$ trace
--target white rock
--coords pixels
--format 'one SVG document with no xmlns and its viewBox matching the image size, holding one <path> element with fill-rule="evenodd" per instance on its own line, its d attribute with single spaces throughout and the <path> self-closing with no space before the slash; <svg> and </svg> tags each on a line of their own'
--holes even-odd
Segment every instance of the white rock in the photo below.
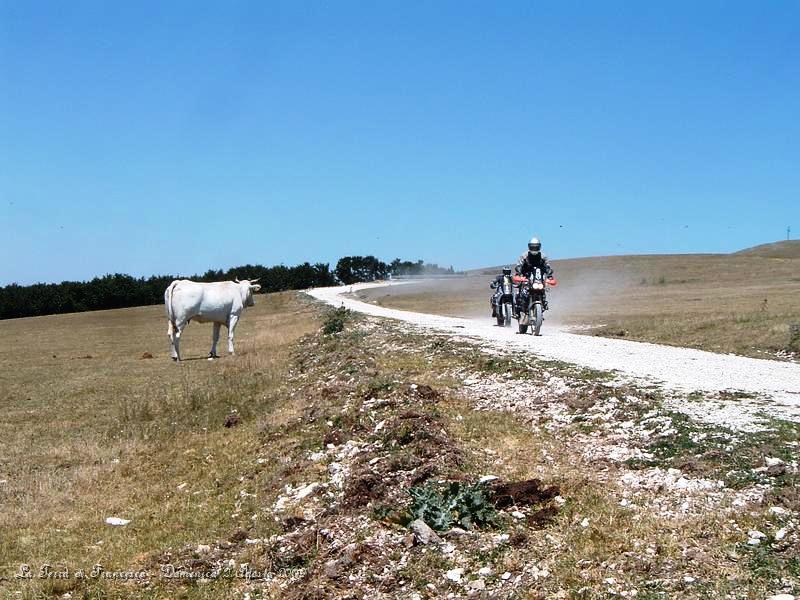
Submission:
<svg viewBox="0 0 800 600">
<path fill-rule="evenodd" d="M 510 579 L 512 575 L 510 572 L 506 572 L 502 574 L 501 579 L 505 581 L 506 581 Z"/>
<path fill-rule="evenodd" d="M 756 546 L 760 544 L 760 539 L 756 538 L 750 538 L 747 540 L 747 544 L 751 546 Z"/>
<path fill-rule="evenodd" d="M 105 519 L 105 523 L 112 526 L 124 526 L 128 525 L 131 521 L 130 520 L 117 517 L 108 517 Z"/>
<path fill-rule="evenodd" d="M 779 466 L 785 464 L 785 463 L 782 459 L 775 457 L 765 457 L 765 465 L 768 467 Z"/>
<path fill-rule="evenodd" d="M 780 541 L 784 539 L 788 533 L 788 529 L 784 527 L 778 530 L 775 535 L 775 540 Z"/>
<path fill-rule="evenodd" d="M 304 498 L 308 496 L 314 492 L 320 484 L 317 482 L 309 484 L 302 488 L 298 490 L 295 497 L 299 500 Z"/>
<path fill-rule="evenodd" d="M 184 482 L 178 485 L 177 488 L 178 491 L 181 491 L 186 488 L 188 484 Z"/>
<path fill-rule="evenodd" d="M 485 483 L 491 481 L 493 481 L 499 479 L 499 477 L 494 475 L 484 475 L 479 478 L 479 483 Z"/>
<path fill-rule="evenodd" d="M 691 576 L 684 576 L 683 579 L 684 582 L 689 584 L 694 582 L 695 580 L 695 578 Z"/>
<path fill-rule="evenodd" d="M 478 579 L 471 581 L 467 584 L 469 588 L 476 590 L 484 590 L 486 586 L 485 585 L 485 581 L 482 579 Z"/>
<path fill-rule="evenodd" d="M 519 511 L 514 511 L 510 514 L 516 519 L 521 519 L 525 518 L 525 514 Z"/>
<path fill-rule="evenodd" d="M 790 594 L 785 594 L 781 593 L 783 594 L 779 594 L 768 597 L 766 600 L 795 600 L 795 596 Z"/>
<path fill-rule="evenodd" d="M 211 549 L 210 545 L 203 544 L 199 544 L 196 549 L 196 553 L 201 554 L 206 554 L 210 553 Z"/>
<path fill-rule="evenodd" d="M 492 571 L 490 567 L 486 566 L 488 567 L 482 567 L 478 572 L 479 575 L 485 577 L 490 575 Z"/>
<path fill-rule="evenodd" d="M 603 583 L 605 583 L 608 585 L 614 585 L 616 584 L 616 580 L 613 578 L 607 578 L 603 580 Z"/>
<path fill-rule="evenodd" d="M 461 578 L 464 573 L 464 568 L 453 568 L 455 569 L 448 570 L 445 575 L 447 579 L 457 583 L 460 582 Z"/>
<path fill-rule="evenodd" d="M 777 506 L 774 506 L 770 507 L 769 512 L 776 515 L 782 516 L 790 514 L 790 511 L 782 507 Z"/>
<path fill-rule="evenodd" d="M 584 518 L 580 523 L 581 527 L 586 528 L 589 526 L 590 522 L 588 518 Z"/>
<path fill-rule="evenodd" d="M 416 519 L 409 524 L 409 527 L 413 533 L 416 542 L 424 545 L 431 544 L 441 544 L 442 540 L 433 529 L 428 526 L 422 519 Z"/>
<path fill-rule="evenodd" d="M 751 538 L 759 539 L 763 539 L 767 537 L 763 532 L 756 530 L 750 530 L 747 535 Z"/>
</svg>

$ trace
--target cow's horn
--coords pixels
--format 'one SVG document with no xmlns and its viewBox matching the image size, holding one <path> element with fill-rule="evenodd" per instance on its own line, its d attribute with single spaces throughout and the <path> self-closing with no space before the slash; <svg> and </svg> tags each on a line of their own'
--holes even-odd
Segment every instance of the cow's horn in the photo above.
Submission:
<svg viewBox="0 0 800 600">
<path fill-rule="evenodd" d="M 250 283 L 254 283 L 258 282 L 260 278 L 258 278 L 250 280 Z"/>
<path fill-rule="evenodd" d="M 235 277 L 235 283 L 240 283 L 238 277 Z"/>
</svg>

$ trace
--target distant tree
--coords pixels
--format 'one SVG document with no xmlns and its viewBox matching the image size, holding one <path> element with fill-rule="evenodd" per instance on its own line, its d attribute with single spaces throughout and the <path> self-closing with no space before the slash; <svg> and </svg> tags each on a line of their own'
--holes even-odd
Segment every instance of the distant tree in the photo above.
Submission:
<svg viewBox="0 0 800 600">
<path fill-rule="evenodd" d="M 370 255 L 371 256 L 350 256 L 341 258 L 337 263 L 335 273 L 338 280 L 345 285 L 361 282 L 369 282 L 386 278 L 390 272 L 389 265 Z"/>
<path fill-rule="evenodd" d="M 130 275 L 115 273 L 81 282 L 69 281 L 48 284 L 40 283 L 24 286 L 13 283 L 0 288 L 0 319 L 158 304 L 163 302 L 165 288 L 177 277 L 170 275 L 153 275 L 147 278 L 136 278 Z M 248 264 L 227 269 L 209 269 L 202 274 L 184 278 L 203 282 L 259 278 L 263 293 L 326 286 L 384 279 L 391 273 L 410 272 L 415 274 L 437 266 L 424 264 L 421 260 L 412 262 L 396 259 L 389 265 L 371 255 L 345 257 L 339 260 L 334 271 L 328 263 L 304 263 L 294 266 L 277 265 L 269 267 L 258 264 Z"/>
</svg>

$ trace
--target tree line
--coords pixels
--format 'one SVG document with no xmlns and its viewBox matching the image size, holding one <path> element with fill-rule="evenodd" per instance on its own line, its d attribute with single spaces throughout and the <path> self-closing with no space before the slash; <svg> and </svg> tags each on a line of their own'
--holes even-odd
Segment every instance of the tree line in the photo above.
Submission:
<svg viewBox="0 0 800 600">
<path fill-rule="evenodd" d="M 40 283 L 23 286 L 14 283 L 0 288 L 0 319 L 4 319 L 159 304 L 163 302 L 165 290 L 174 279 L 183 278 L 169 275 L 156 275 L 138 278 L 124 274 L 109 274 L 87 281 L 66 281 L 59 283 Z M 419 261 L 414 262 L 397 260 L 387 264 L 371 256 L 348 256 L 339 260 L 333 271 L 327 263 L 305 263 L 294 266 L 277 265 L 269 267 L 249 264 L 224 270 L 208 270 L 203 274 L 185 278 L 203 282 L 258 278 L 263 292 L 271 292 L 365 282 L 384 279 L 391 275 L 416 275 L 425 273 L 452 272 L 452 268 L 445 269 Z"/>
</svg>

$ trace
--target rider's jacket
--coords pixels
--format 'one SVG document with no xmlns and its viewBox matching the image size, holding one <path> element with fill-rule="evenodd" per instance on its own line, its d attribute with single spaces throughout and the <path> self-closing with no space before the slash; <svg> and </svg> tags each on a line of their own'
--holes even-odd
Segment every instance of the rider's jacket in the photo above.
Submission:
<svg viewBox="0 0 800 600">
<path fill-rule="evenodd" d="M 500 273 L 490 284 L 490 288 L 493 289 L 497 289 L 499 293 L 500 292 L 502 291 L 502 286 L 504 275 Z"/>
<path fill-rule="evenodd" d="M 533 256 L 530 252 L 526 252 L 520 256 L 515 267 L 515 271 L 519 274 L 526 276 L 530 274 L 537 266 L 541 269 L 547 278 L 553 278 L 553 270 L 546 257 L 543 253 L 538 253 Z"/>
</svg>

